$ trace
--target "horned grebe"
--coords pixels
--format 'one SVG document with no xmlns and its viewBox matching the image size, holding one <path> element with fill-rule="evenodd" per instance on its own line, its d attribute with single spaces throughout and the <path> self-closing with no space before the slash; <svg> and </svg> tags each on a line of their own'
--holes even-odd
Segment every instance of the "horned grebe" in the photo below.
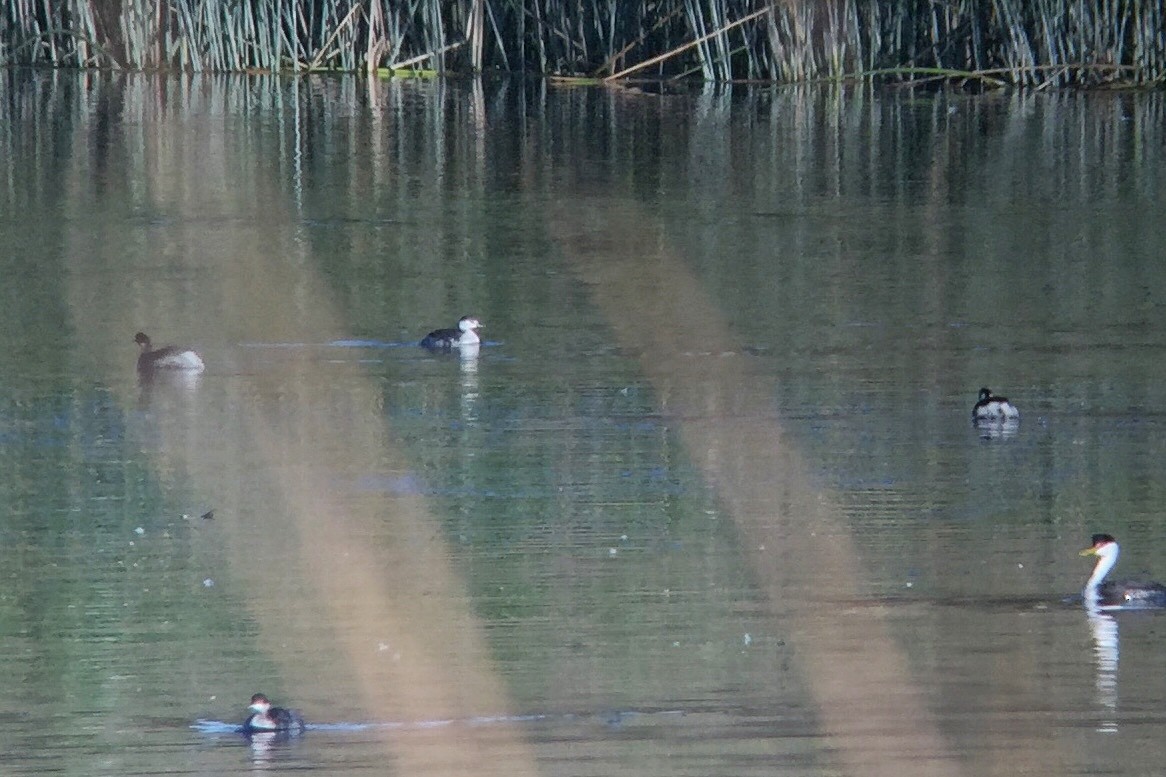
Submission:
<svg viewBox="0 0 1166 777">
<path fill-rule="evenodd" d="M 1124 581 L 1105 581 L 1105 577 L 1117 562 L 1121 548 L 1110 534 L 1093 534 L 1091 547 L 1079 551 L 1081 556 L 1096 556 L 1098 560 L 1083 590 L 1083 595 L 1087 603 L 1103 609 L 1128 608 L 1166 608 L 1166 587 L 1156 582 Z"/>
<path fill-rule="evenodd" d="M 446 350 L 461 346 L 476 345 L 480 343 L 480 339 L 475 331 L 483 325 L 473 316 L 463 316 L 457 323 L 456 328 L 450 328 L 434 330 L 425 336 L 420 343 L 421 347 L 433 350 Z"/>
<path fill-rule="evenodd" d="M 190 372 L 200 372 L 204 370 L 205 366 L 202 360 L 196 352 L 187 348 L 175 346 L 165 346 L 155 349 L 151 349 L 151 342 L 149 337 L 141 331 L 135 335 L 135 341 L 140 347 L 140 353 L 137 363 L 137 369 L 142 373 L 148 373 L 158 369 L 184 370 Z"/>
<path fill-rule="evenodd" d="M 992 394 L 991 390 L 985 387 L 979 391 L 979 401 L 973 406 L 972 417 L 974 422 L 988 421 L 999 422 L 1018 421 L 1020 417 L 1019 410 L 1005 397 L 997 396 Z"/>
<path fill-rule="evenodd" d="M 304 730 L 305 724 L 302 717 L 298 711 L 279 707 L 274 707 L 266 696 L 260 692 L 252 696 L 248 710 L 253 712 L 242 725 L 241 730 L 245 733 L 284 732 L 299 732 Z"/>
</svg>

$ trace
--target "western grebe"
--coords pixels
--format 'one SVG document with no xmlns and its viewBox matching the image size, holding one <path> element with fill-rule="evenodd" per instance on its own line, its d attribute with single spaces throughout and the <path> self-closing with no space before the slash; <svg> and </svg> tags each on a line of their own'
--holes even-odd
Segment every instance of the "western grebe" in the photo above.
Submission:
<svg viewBox="0 0 1166 777">
<path fill-rule="evenodd" d="M 205 366 L 202 360 L 196 352 L 188 348 L 176 346 L 165 346 L 152 350 L 150 338 L 142 332 L 138 332 L 135 336 L 135 342 L 140 346 L 140 353 L 137 363 L 137 369 L 142 373 L 148 373 L 158 369 L 181 370 L 191 372 L 200 372 L 204 370 Z"/>
<path fill-rule="evenodd" d="M 1019 412 L 1015 406 L 1005 397 L 993 395 L 990 389 L 983 387 L 979 393 L 979 399 L 973 408 L 972 415 L 973 422 L 981 422 L 985 421 L 1000 422 L 1018 421 L 1020 416 Z"/>
<path fill-rule="evenodd" d="M 1093 534 L 1092 545 L 1080 552 L 1080 556 L 1097 556 L 1097 562 L 1083 590 L 1083 595 L 1087 603 L 1103 608 L 1166 608 L 1166 587 L 1156 582 L 1126 581 L 1105 581 L 1106 576 L 1116 564 L 1120 553 L 1120 548 L 1114 537 L 1108 534 Z"/>
<path fill-rule="evenodd" d="M 420 343 L 421 347 L 433 350 L 446 350 L 461 346 L 476 345 L 480 343 L 480 339 L 475 330 L 482 326 L 477 318 L 470 316 L 463 316 L 457 323 L 456 328 L 450 328 L 434 330 L 425 336 Z"/>
<path fill-rule="evenodd" d="M 247 709 L 252 713 L 242 725 L 241 730 L 245 733 L 286 732 L 300 732 L 306 727 L 303 719 L 298 711 L 273 706 L 268 698 L 262 693 L 257 693 L 251 697 L 251 702 Z"/>
</svg>

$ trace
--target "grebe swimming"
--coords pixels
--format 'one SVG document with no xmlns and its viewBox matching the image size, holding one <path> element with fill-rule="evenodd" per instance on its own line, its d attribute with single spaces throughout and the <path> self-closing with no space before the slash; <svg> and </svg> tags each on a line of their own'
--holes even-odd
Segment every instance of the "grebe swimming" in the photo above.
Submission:
<svg viewBox="0 0 1166 777">
<path fill-rule="evenodd" d="M 986 421 L 1003 422 L 1018 421 L 1020 417 L 1019 410 L 1005 397 L 993 395 L 990 389 L 983 387 L 979 393 L 979 399 L 973 408 L 972 415 L 973 422 L 982 422 Z"/>
<path fill-rule="evenodd" d="M 470 316 L 463 316 L 457 323 L 456 328 L 450 328 L 434 330 L 425 336 L 420 343 L 421 347 L 432 350 L 446 350 L 463 346 L 476 345 L 480 343 L 480 339 L 475 330 L 482 326 L 477 318 Z"/>
<path fill-rule="evenodd" d="M 248 710 L 252 713 L 242 725 L 241 730 L 245 733 L 284 732 L 299 732 L 304 730 L 305 724 L 299 712 L 295 710 L 272 706 L 270 701 L 262 692 L 252 695 Z"/>
<path fill-rule="evenodd" d="M 137 363 L 137 368 L 140 373 L 149 373 L 158 369 L 181 370 L 191 372 L 200 372 L 204 370 L 205 366 L 202 360 L 196 352 L 187 348 L 176 346 L 165 346 L 152 350 L 150 338 L 142 332 L 138 332 L 135 336 L 135 341 L 140 347 L 140 353 Z"/>
<path fill-rule="evenodd" d="M 1105 577 L 1117 562 L 1120 552 L 1120 548 L 1114 537 L 1108 534 L 1093 534 L 1091 546 L 1081 551 L 1080 556 L 1097 556 L 1097 563 L 1083 590 L 1086 603 L 1102 608 L 1166 608 L 1166 587 L 1156 582 L 1124 581 L 1106 581 Z"/>
</svg>

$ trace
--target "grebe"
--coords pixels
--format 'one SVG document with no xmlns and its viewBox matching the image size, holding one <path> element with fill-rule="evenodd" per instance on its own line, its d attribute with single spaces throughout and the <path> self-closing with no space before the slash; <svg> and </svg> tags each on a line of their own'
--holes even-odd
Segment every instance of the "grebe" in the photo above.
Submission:
<svg viewBox="0 0 1166 777">
<path fill-rule="evenodd" d="M 282 732 L 299 732 L 304 730 L 305 724 L 299 712 L 294 710 L 272 706 L 270 701 L 262 692 L 252 695 L 248 710 L 254 713 L 241 725 L 241 730 L 245 733 Z"/>
<path fill-rule="evenodd" d="M 993 395 L 990 389 L 983 387 L 979 393 L 979 401 L 973 406 L 972 416 L 973 422 L 991 421 L 996 422 L 1003 422 L 1018 421 L 1020 417 L 1019 410 L 1005 397 Z"/>
<path fill-rule="evenodd" d="M 475 330 L 482 326 L 477 318 L 470 316 L 463 316 L 457 323 L 456 328 L 450 328 L 434 330 L 425 336 L 420 343 L 421 347 L 432 350 L 447 350 L 456 347 L 480 344 L 480 339 Z"/>
<path fill-rule="evenodd" d="M 1079 552 L 1081 556 L 1096 556 L 1098 560 L 1083 590 L 1083 595 L 1087 603 L 1106 609 L 1121 608 L 1157 608 L 1166 607 L 1166 587 L 1156 582 L 1124 581 L 1105 581 L 1105 577 L 1117 562 L 1121 550 L 1114 537 L 1108 534 L 1093 534 L 1091 546 Z"/>
<path fill-rule="evenodd" d="M 140 347 L 140 354 L 136 365 L 140 373 L 147 373 L 160 369 L 181 370 L 191 372 L 201 372 L 205 369 L 205 365 L 197 353 L 190 349 L 176 346 L 165 346 L 155 349 L 151 349 L 151 339 L 145 334 L 139 331 L 135 336 L 135 341 Z"/>
</svg>

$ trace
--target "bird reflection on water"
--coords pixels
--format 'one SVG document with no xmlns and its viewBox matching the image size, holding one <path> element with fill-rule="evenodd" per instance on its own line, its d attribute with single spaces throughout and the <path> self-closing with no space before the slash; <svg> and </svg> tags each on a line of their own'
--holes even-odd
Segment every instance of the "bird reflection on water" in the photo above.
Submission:
<svg viewBox="0 0 1166 777">
<path fill-rule="evenodd" d="M 1101 733 L 1116 733 L 1118 729 L 1117 717 L 1119 645 L 1119 626 L 1114 616 L 1103 611 L 1094 604 L 1086 603 L 1086 611 L 1094 646 L 1094 653 L 1096 661 L 1095 682 L 1096 695 L 1101 717 L 1098 721 L 1096 730 Z"/>
</svg>

